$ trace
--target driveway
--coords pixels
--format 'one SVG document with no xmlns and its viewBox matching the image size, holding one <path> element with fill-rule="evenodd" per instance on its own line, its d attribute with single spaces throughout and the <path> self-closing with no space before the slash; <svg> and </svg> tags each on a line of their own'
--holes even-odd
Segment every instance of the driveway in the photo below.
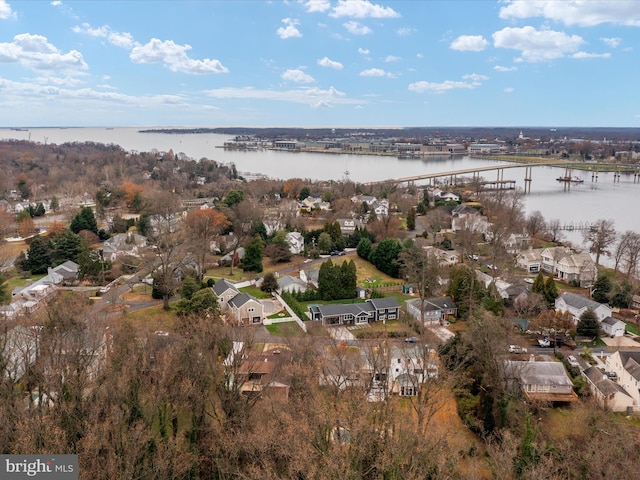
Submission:
<svg viewBox="0 0 640 480">
<path fill-rule="evenodd" d="M 602 341 L 609 347 L 640 347 L 640 343 L 628 337 L 622 336 L 620 337 L 616 337 L 612 338 L 608 337 L 601 337 Z"/>
<path fill-rule="evenodd" d="M 340 341 L 355 341 L 356 337 L 344 326 L 330 326 L 326 328 L 330 336 L 334 339 Z"/>
</svg>

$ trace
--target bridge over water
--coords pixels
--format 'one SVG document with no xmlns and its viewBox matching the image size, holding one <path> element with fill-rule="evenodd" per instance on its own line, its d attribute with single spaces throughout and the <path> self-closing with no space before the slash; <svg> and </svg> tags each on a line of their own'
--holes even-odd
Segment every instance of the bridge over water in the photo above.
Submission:
<svg viewBox="0 0 640 480">
<path fill-rule="evenodd" d="M 525 168 L 525 191 L 532 180 L 531 172 L 533 167 L 551 166 L 554 167 L 565 167 L 567 177 L 572 167 L 588 167 L 592 174 L 593 179 L 597 179 L 597 174 L 599 167 L 617 167 L 614 171 L 614 181 L 619 181 L 621 169 L 634 173 L 634 181 L 640 181 L 640 168 L 636 165 L 625 165 L 605 163 L 592 164 L 578 163 L 574 161 L 562 160 L 544 162 L 508 163 L 490 166 L 462 169 L 442 172 L 428 173 L 417 175 L 364 183 L 365 186 L 371 186 L 383 184 L 395 184 L 408 183 L 420 180 L 428 180 L 446 177 L 450 177 L 452 185 L 458 176 L 460 176 L 472 174 L 473 178 L 479 177 L 482 172 L 497 171 L 497 176 L 496 183 L 509 183 L 504 178 L 504 169 Z"/>
</svg>

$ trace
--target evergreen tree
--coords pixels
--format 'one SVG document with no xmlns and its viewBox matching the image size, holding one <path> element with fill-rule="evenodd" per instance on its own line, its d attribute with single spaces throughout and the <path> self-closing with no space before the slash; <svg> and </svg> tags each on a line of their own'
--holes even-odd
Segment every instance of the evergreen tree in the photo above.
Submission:
<svg viewBox="0 0 640 480">
<path fill-rule="evenodd" d="M 64 230 L 53 236 L 50 242 L 50 256 L 52 265 L 56 266 L 67 261 L 77 262 L 80 254 L 86 249 L 90 249 L 90 245 L 85 245 L 82 238 L 74 233 L 70 230 Z"/>
<path fill-rule="evenodd" d="M 531 289 L 532 292 L 540 294 L 544 296 L 545 290 L 545 279 L 542 272 L 540 270 L 535 279 Z"/>
<path fill-rule="evenodd" d="M 58 198 L 55 196 L 53 196 L 50 202 L 50 210 L 54 212 L 57 212 L 59 208 L 60 207 Z"/>
<path fill-rule="evenodd" d="M 97 222 L 91 207 L 83 207 L 82 209 L 73 219 L 70 226 L 70 230 L 74 233 L 78 233 L 82 230 L 88 230 L 92 232 L 97 234 L 98 232 Z"/>
<path fill-rule="evenodd" d="M 369 261 L 377 268 L 381 271 L 395 278 L 399 278 L 399 269 L 398 254 L 402 251 L 402 247 L 398 240 L 390 238 L 385 238 L 375 247 L 374 247 L 369 256 Z"/>
<path fill-rule="evenodd" d="M 558 296 L 558 292 L 557 287 L 552 274 L 549 274 L 545 282 L 543 295 L 548 305 L 551 307 L 555 304 L 555 300 Z"/>
<path fill-rule="evenodd" d="M 258 236 L 256 236 L 245 246 L 245 255 L 242 262 L 243 267 L 243 271 L 246 271 L 259 273 L 263 271 L 263 266 L 262 262 L 264 245 L 262 239 Z"/>
<path fill-rule="evenodd" d="M 52 266 L 51 261 L 51 249 L 48 241 L 40 236 L 34 237 L 30 244 L 27 255 L 27 260 L 26 265 L 28 270 L 33 274 L 40 274 L 47 273 L 47 269 Z"/>
<path fill-rule="evenodd" d="M 8 284 L 6 283 L 6 279 L 0 271 L 0 304 L 2 304 L 6 303 L 10 300 L 11 296 L 10 292 L 9 291 Z"/>
<path fill-rule="evenodd" d="M 407 229 L 411 231 L 414 231 L 416 227 L 416 209 L 412 206 L 408 213 L 406 219 Z"/>
<path fill-rule="evenodd" d="M 181 298 L 184 299 L 190 300 L 196 292 L 200 289 L 197 281 L 191 276 L 187 276 L 182 282 L 181 293 Z"/>
<path fill-rule="evenodd" d="M 609 294 L 612 288 L 611 281 L 609 275 L 601 274 L 597 279 L 594 284 L 592 292 L 592 297 L 596 302 L 603 303 L 609 303 Z"/>
<path fill-rule="evenodd" d="M 359 242 L 356 249 L 358 256 L 363 259 L 368 260 L 370 254 L 372 249 L 372 243 L 370 239 L 364 236 Z"/>
<path fill-rule="evenodd" d="M 260 288 L 262 291 L 270 293 L 278 290 L 278 283 L 273 273 L 269 272 L 264 277 L 262 284 Z"/>
<path fill-rule="evenodd" d="M 599 337 L 600 325 L 597 316 L 593 310 L 588 309 L 581 315 L 577 324 L 576 330 L 578 335 L 588 337 Z"/>
</svg>

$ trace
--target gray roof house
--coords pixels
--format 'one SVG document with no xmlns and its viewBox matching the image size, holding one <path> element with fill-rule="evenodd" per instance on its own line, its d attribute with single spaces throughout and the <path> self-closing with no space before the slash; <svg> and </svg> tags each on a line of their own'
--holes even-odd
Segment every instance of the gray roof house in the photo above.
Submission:
<svg viewBox="0 0 640 480">
<path fill-rule="evenodd" d="M 617 351 L 607 357 L 606 366 L 608 370 L 614 372 L 617 376 L 619 385 L 623 387 L 628 394 L 633 398 L 633 406 L 635 410 L 640 409 L 640 351 L 635 350 L 633 351 Z"/>
<path fill-rule="evenodd" d="M 295 292 L 299 292 L 301 293 L 306 291 L 308 287 L 308 284 L 299 278 L 288 275 L 283 275 L 285 276 L 281 276 L 277 279 L 278 287 L 278 293 L 282 293 L 284 291 L 292 293 Z"/>
<path fill-rule="evenodd" d="M 601 407 L 616 412 L 626 412 L 629 408 L 633 408 L 633 399 L 625 390 L 622 386 L 608 378 L 600 369 L 595 366 L 591 366 L 582 372 L 583 376 L 587 379 L 593 397 Z"/>
<path fill-rule="evenodd" d="M 218 300 L 218 304 L 221 312 L 226 315 L 228 320 L 241 325 L 261 324 L 264 316 L 264 308 L 261 302 L 249 294 L 240 291 L 232 284 L 225 279 L 221 279 L 213 285 L 212 289 Z"/>
<path fill-rule="evenodd" d="M 365 324 L 371 322 L 398 319 L 400 307 L 394 298 L 380 298 L 378 299 L 369 299 L 362 303 L 343 304 L 309 305 L 310 316 L 312 320 L 320 321 L 324 325 Z"/>
<path fill-rule="evenodd" d="M 451 299 L 453 298 L 446 296 L 448 297 L 433 297 L 425 300 L 423 308 L 424 316 L 423 320 L 425 323 L 432 322 L 438 322 L 442 320 L 446 320 L 448 316 L 457 316 L 457 304 Z M 420 298 L 406 300 L 408 311 L 416 318 L 420 318 Z"/>
<path fill-rule="evenodd" d="M 605 318 L 610 317 L 612 312 L 610 307 L 606 304 L 601 304 L 590 299 L 584 296 L 568 292 L 563 292 L 555 301 L 555 310 L 558 312 L 569 312 L 573 317 L 575 323 L 577 323 L 581 315 L 589 309 L 595 312 L 600 322 L 602 322 Z"/>
<path fill-rule="evenodd" d="M 605 333 L 611 337 L 617 337 L 624 336 L 626 329 L 626 324 L 622 321 L 611 317 L 607 317 L 601 321 L 601 328 Z"/>
<path fill-rule="evenodd" d="M 571 380 L 568 376 L 562 363 L 553 361 L 513 361 L 509 360 L 505 362 L 505 373 L 512 386 L 519 386 L 525 398 L 529 400 L 549 402 L 572 402 L 579 399 L 573 390 L 573 384 Z"/>
</svg>

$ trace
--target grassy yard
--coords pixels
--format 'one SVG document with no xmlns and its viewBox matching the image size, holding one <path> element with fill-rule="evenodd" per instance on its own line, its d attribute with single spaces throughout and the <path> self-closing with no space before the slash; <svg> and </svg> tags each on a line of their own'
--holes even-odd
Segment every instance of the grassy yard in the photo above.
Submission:
<svg viewBox="0 0 640 480">
<path fill-rule="evenodd" d="M 277 323 L 270 325 L 265 325 L 266 328 L 272 335 L 282 337 L 297 337 L 302 336 L 305 334 L 295 321 L 289 322 Z"/>
<path fill-rule="evenodd" d="M 151 332 L 159 330 L 171 331 L 174 328 L 176 317 L 172 310 L 164 311 L 161 305 L 151 307 L 130 312 L 126 312 L 124 315 L 126 319 L 130 321 L 134 326 L 142 331 L 146 331 Z"/>
<path fill-rule="evenodd" d="M 248 294 L 258 299 L 267 299 L 272 297 L 269 293 L 265 292 L 254 286 L 248 286 L 240 289 L 240 291 Z"/>
<path fill-rule="evenodd" d="M 631 333 L 636 335 L 640 335 L 640 329 L 637 325 L 630 323 L 626 323 L 626 327 L 625 328 L 626 332 Z"/>
</svg>

